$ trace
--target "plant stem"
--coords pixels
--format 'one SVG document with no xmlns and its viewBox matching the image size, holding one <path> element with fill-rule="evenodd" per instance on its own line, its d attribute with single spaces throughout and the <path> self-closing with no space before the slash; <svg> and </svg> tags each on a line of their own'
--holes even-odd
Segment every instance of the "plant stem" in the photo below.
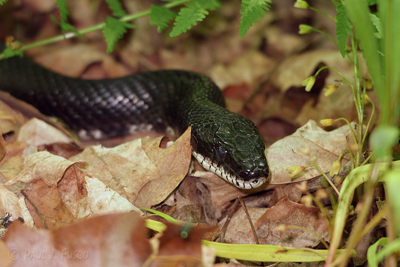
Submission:
<svg viewBox="0 0 400 267">
<path fill-rule="evenodd" d="M 96 25 L 80 30 L 76 33 L 72 32 L 67 32 L 67 33 L 50 38 L 36 42 L 26 45 L 21 46 L 19 49 L 22 52 L 32 48 L 46 45 L 73 38 L 78 36 L 78 33 L 80 34 L 83 35 L 92 32 L 100 30 L 104 28 L 105 23 L 103 22 Z M 144 17 L 150 14 L 152 10 L 148 9 L 148 10 L 133 14 L 130 14 L 120 18 L 119 20 L 125 22 L 135 20 L 139 18 Z M 171 3 L 166 4 L 163 6 L 169 9 L 183 4 L 191 0 L 178 0 Z M 0 60 L 4 59 L 4 55 L 0 53 Z"/>
<path fill-rule="evenodd" d="M 358 60 L 357 51 L 357 43 L 355 39 L 355 35 L 353 33 L 350 38 L 351 40 L 352 51 L 353 57 L 354 77 L 355 81 L 355 90 L 353 91 L 354 95 L 355 105 L 357 110 L 358 116 L 358 132 L 357 141 L 358 147 L 356 155 L 356 159 L 355 166 L 358 167 L 360 163 L 362 149 L 363 137 L 363 131 L 364 109 L 364 95 L 361 94 L 360 77 Z"/>
<path fill-rule="evenodd" d="M 328 14 L 320 10 L 310 6 L 308 8 L 327 17 L 331 19 L 336 22 L 336 19 Z"/>
<path fill-rule="evenodd" d="M 330 185 L 334 191 L 335 191 L 337 195 L 340 195 L 340 193 L 336 187 L 332 182 L 326 175 L 318 165 L 318 164 L 317 165 L 316 163 L 309 166 L 313 166 L 320 174 L 324 176 L 324 177 Z"/>
</svg>

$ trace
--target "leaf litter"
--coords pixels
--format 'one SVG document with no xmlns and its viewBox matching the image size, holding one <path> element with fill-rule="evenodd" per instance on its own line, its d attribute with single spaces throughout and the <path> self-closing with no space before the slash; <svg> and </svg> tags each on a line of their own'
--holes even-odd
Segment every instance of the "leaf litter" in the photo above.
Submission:
<svg viewBox="0 0 400 267">
<path fill-rule="evenodd" d="M 48 67 L 66 74 L 88 78 L 118 77 L 138 71 L 177 67 L 205 73 L 214 78 L 224 91 L 230 109 L 248 115 L 259 127 L 263 134 L 263 122 L 273 119 L 278 128 L 295 129 L 302 125 L 294 134 L 287 130 L 277 131 L 272 140 L 268 135 L 263 136 L 271 146 L 266 150 L 272 174 L 272 184 L 250 192 L 234 188 L 213 174 L 205 171 L 196 163 L 189 170 L 190 154 L 190 133 L 186 133 L 172 147 L 160 149 L 161 139 L 140 139 L 109 148 L 98 146 L 82 146 L 64 132 L 52 132 L 37 144 L 41 129 L 29 133 L 22 127 L 28 119 L 6 106 L 0 108 L 0 124 L 3 134 L 8 132 L 2 145 L 4 157 L 1 163 L 0 216 L 10 213 L 14 220 L 22 217 L 25 227 L 16 221 L 4 239 L 0 241 L 0 256 L 6 250 L 8 256 L 14 247 L 21 252 L 35 253 L 35 249 L 64 259 L 71 265 L 83 263 L 75 260 L 75 252 L 89 252 L 93 265 L 112 259 L 125 263 L 139 263 L 149 256 L 147 231 L 137 214 L 143 215 L 138 207 L 152 207 L 181 220 L 221 227 L 235 199 L 241 195 L 247 206 L 260 242 L 264 244 L 283 244 L 295 247 L 314 247 L 319 243 L 313 236 L 299 230 L 274 231 L 281 224 L 295 224 L 306 228 L 329 240 L 326 222 L 318 209 L 298 203 L 302 194 L 293 183 L 316 180 L 319 188 L 323 187 L 318 180 L 320 173 L 310 168 L 292 181 L 285 170 L 290 166 L 318 163 L 324 173 L 328 173 L 333 162 L 344 149 L 351 147 L 352 139 L 347 125 L 328 133 L 306 118 L 317 120 L 344 110 L 349 115 L 351 109 L 343 109 L 344 98 L 338 96 L 328 99 L 321 94 L 301 106 L 295 116 L 278 113 L 281 103 L 285 104 L 285 94 L 299 85 L 322 61 L 331 66 L 336 60 L 334 51 L 321 50 L 296 56 L 290 54 L 307 44 L 300 37 L 281 30 L 273 23 L 275 18 L 269 13 L 251 29 L 243 40 L 238 38 L 239 17 L 233 15 L 234 5 L 229 3 L 221 14 L 232 21 L 208 30 L 210 36 L 198 44 L 186 36 L 171 40 L 169 46 L 163 47 L 154 41 L 156 28 L 148 27 L 141 34 L 139 29 L 126 38 L 126 43 L 114 52 L 121 57 L 122 64 L 112 56 L 105 53 L 105 44 L 95 42 L 97 33 L 89 34 L 89 44 L 65 42 L 66 46 L 56 44 L 52 49 L 39 48 L 29 53 Z M 189 231 L 189 240 L 181 238 L 182 226 L 165 230 L 164 239 L 157 234 L 150 242 L 163 244 L 167 248 L 165 254 L 159 254 L 159 264 L 172 263 L 161 257 L 179 253 L 178 247 L 189 248 L 196 247 L 196 253 L 187 252 L 184 257 L 196 255 L 194 262 L 199 262 L 198 248 L 203 232 Z M 255 243 L 242 207 L 233 216 L 225 236 L 228 243 Z M 83 6 L 89 5 L 87 1 L 71 1 L 71 15 L 78 25 L 93 25 L 97 18 L 106 17 L 108 11 L 102 6 L 98 7 L 98 17 L 86 12 L 85 19 L 78 15 Z M 60 146 L 60 151 L 76 147 L 66 159 L 34 148 L 39 144 L 44 150 L 68 139 L 69 146 Z M 38 39 L 54 34 L 57 28 L 44 16 L 43 26 L 36 35 Z M 143 11 L 148 3 L 127 3 L 127 9 Z M 104 246 L 108 241 L 119 244 L 124 239 L 126 246 Z M 321 83 L 331 83 L 338 77 L 328 76 Z M 43 261 L 36 261 L 41 255 L 30 254 L 34 261 L 43 266 Z M 278 69 L 273 68 L 282 60 L 282 55 L 289 55 Z M 265 84 L 260 93 L 253 91 L 261 82 Z M 30 137 L 16 141 L 16 133 Z M 345 66 L 334 66 L 344 73 L 348 72 Z M 49 259 L 48 265 L 59 264 L 54 258 Z M 134 244 L 141 244 L 146 249 L 132 248 Z M 55 126 L 42 115 L 41 120 Z M 16 266 L 25 264 L 19 257 Z M 39 12 L 49 12 L 51 8 L 46 7 Z M 271 80 L 262 76 L 271 72 Z M 176 256 L 175 263 L 183 259 Z M 100 252 L 107 258 L 99 258 Z M 304 14 L 295 19 L 304 19 Z M 244 102 L 254 95 L 250 102 Z M 349 158 L 343 158 L 344 165 Z M 295 22 L 282 20 L 289 24 Z"/>
</svg>

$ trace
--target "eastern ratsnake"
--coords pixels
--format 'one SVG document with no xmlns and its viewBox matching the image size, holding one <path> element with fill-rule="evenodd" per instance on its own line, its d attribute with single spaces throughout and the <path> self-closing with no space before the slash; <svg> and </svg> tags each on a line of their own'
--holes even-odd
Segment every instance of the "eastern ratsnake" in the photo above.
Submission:
<svg viewBox="0 0 400 267">
<path fill-rule="evenodd" d="M 237 187 L 247 189 L 259 187 L 268 180 L 269 170 L 264 152 L 265 146 L 255 125 L 248 119 L 225 109 L 225 102 L 221 91 L 209 78 L 197 73 L 185 71 L 169 70 L 146 72 L 115 79 L 89 80 L 67 77 L 53 72 L 40 66 L 29 59 L 14 57 L 0 61 L 0 90 L 7 91 L 14 96 L 35 106 L 44 114 L 60 118 L 83 138 L 101 138 L 119 136 L 142 130 L 155 130 L 164 133 L 168 127 L 173 127 L 181 133 L 192 126 L 192 153 L 201 165 Z"/>
</svg>

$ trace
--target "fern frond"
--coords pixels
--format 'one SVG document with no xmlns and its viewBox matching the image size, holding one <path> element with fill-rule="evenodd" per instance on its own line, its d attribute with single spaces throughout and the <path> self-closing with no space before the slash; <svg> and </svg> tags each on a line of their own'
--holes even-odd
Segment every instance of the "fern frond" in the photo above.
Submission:
<svg viewBox="0 0 400 267">
<path fill-rule="evenodd" d="M 348 35 L 352 34 L 352 25 L 347 15 L 345 6 L 340 2 L 338 6 L 336 8 L 337 12 L 336 19 L 337 20 L 336 25 L 336 31 L 335 31 L 337 38 L 337 44 L 339 49 L 342 56 L 343 57 L 345 57 L 345 46 L 346 42 L 348 39 Z"/>
<path fill-rule="evenodd" d="M 220 1 L 216 0 L 194 0 L 193 2 L 202 8 L 208 10 L 214 10 L 222 5 Z"/>
<path fill-rule="evenodd" d="M 61 24 L 66 23 L 67 21 L 68 11 L 67 7 L 66 0 L 56 0 L 56 2 L 58 6 L 60 13 L 61 20 Z"/>
<path fill-rule="evenodd" d="M 119 0 L 106 0 L 107 3 L 109 7 L 112 11 L 114 16 L 117 17 L 121 17 L 126 15 L 126 13 L 123 8 L 121 2 L 120 4 Z"/>
<path fill-rule="evenodd" d="M 255 23 L 260 20 L 261 20 L 261 16 L 265 15 L 265 11 L 269 11 L 270 7 L 269 3 L 271 3 L 271 0 L 242 0 L 242 3 L 240 12 L 242 16 L 239 29 L 241 39 L 242 38 L 243 38 L 250 27 Z"/>
<path fill-rule="evenodd" d="M 198 5 L 194 3 L 192 3 L 187 5 L 187 7 L 182 8 L 179 13 L 175 20 L 174 24 L 174 28 L 170 34 L 171 37 L 175 37 L 185 32 L 190 29 L 194 25 L 196 25 L 198 21 L 202 21 L 205 17 L 205 16 L 209 14 L 207 10 Z"/>
<path fill-rule="evenodd" d="M 174 27 L 170 35 L 171 37 L 175 37 L 183 33 L 192 28 L 192 26 L 197 24 L 198 21 L 202 21 L 205 17 L 205 16 L 209 14 L 208 10 L 213 10 L 221 5 L 220 1 L 216 0 L 193 0 L 192 2 L 186 5 L 186 7 L 182 8 L 179 13 L 177 17 L 175 18 Z"/>
<path fill-rule="evenodd" d="M 0 5 L 2 5 L 6 3 L 8 1 L 6 0 L 0 0 Z"/>
<path fill-rule="evenodd" d="M 72 25 L 68 23 L 64 22 L 65 23 L 60 23 L 54 16 L 50 14 L 50 19 L 61 28 L 63 33 L 65 33 L 67 31 L 71 31 L 75 33 L 76 35 L 81 37 L 86 40 L 86 37 L 82 34 Z"/>
<path fill-rule="evenodd" d="M 150 24 L 158 26 L 158 32 L 162 32 L 168 25 L 168 21 L 172 20 L 173 19 L 178 15 L 167 8 L 163 6 L 160 6 L 152 4 L 151 7 L 151 13 L 149 14 L 151 21 L 150 19 Z"/>
<path fill-rule="evenodd" d="M 105 22 L 105 25 L 103 29 L 103 33 L 107 43 L 107 53 L 111 53 L 114 49 L 114 47 L 118 40 L 126 33 L 128 27 L 129 28 L 134 28 L 134 25 L 130 24 L 131 23 L 124 22 L 110 16 L 108 16 Z"/>
<path fill-rule="evenodd" d="M 382 23 L 379 17 L 374 14 L 370 14 L 369 13 L 370 19 L 372 23 L 375 27 L 376 31 L 374 34 L 378 39 L 381 39 L 382 37 Z"/>
</svg>

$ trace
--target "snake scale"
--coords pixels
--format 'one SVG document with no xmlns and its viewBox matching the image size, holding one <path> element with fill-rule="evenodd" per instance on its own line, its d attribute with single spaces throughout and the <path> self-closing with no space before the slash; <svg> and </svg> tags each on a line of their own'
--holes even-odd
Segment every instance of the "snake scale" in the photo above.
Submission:
<svg viewBox="0 0 400 267">
<path fill-rule="evenodd" d="M 96 80 L 87 80 L 65 76 L 51 71 L 26 58 L 13 57 L 0 61 L 0 90 L 6 91 L 15 97 L 31 104 L 47 115 L 60 118 L 83 138 L 93 138 L 98 139 L 126 135 L 137 131 L 154 130 L 165 133 L 167 127 L 171 127 L 181 133 L 191 126 L 192 130 L 191 142 L 193 155 L 204 168 L 211 171 L 239 188 L 248 189 L 258 187 L 268 181 L 269 169 L 264 152 L 265 146 L 254 123 L 242 116 L 231 112 L 225 109 L 225 100 L 219 88 L 206 76 L 194 72 L 175 70 L 165 70 L 139 73 L 121 78 Z"/>
</svg>

